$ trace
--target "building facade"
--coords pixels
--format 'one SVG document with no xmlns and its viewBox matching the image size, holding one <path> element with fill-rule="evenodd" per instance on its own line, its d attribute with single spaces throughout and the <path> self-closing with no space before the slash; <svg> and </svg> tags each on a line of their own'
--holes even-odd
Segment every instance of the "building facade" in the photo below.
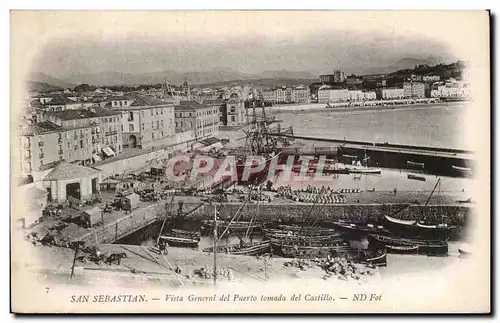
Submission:
<svg viewBox="0 0 500 323">
<path fill-rule="evenodd" d="M 330 74 L 320 75 L 320 80 L 321 82 L 326 84 L 337 83 L 341 83 L 345 82 L 346 78 L 346 76 L 344 72 L 340 70 L 335 70 L 334 73 Z"/>
<path fill-rule="evenodd" d="M 391 100 L 404 98 L 404 89 L 402 88 L 384 88 L 380 89 L 377 89 L 376 93 L 377 97 L 377 99 L 382 100 Z"/>
<path fill-rule="evenodd" d="M 425 86 L 423 83 L 417 82 L 407 82 L 403 84 L 403 90 L 404 94 L 403 94 L 405 98 L 421 98 L 425 97 Z"/>
<path fill-rule="evenodd" d="M 112 110 L 121 112 L 121 127 L 123 139 L 123 143 L 124 147 L 148 149 L 174 143 L 173 138 L 175 135 L 175 125 L 174 106 L 173 102 L 161 101 L 145 97 L 125 100 L 121 106 L 115 106 Z"/>
<path fill-rule="evenodd" d="M 75 162 L 81 165 L 89 165 L 122 152 L 123 147 L 121 129 L 121 114 L 101 108 L 90 108 L 86 110 L 69 110 L 53 112 L 41 112 L 37 117 L 39 122 L 22 127 L 19 138 L 21 167 L 22 175 L 29 175 L 33 172 L 49 167 L 60 161 Z"/>
<path fill-rule="evenodd" d="M 341 102 L 345 102 L 349 101 L 349 91 L 346 89 L 334 89 L 324 88 L 319 90 L 318 91 L 318 103 Z"/>
<path fill-rule="evenodd" d="M 309 103 L 311 99 L 310 91 L 309 88 L 305 87 L 296 87 L 298 88 L 293 88 L 291 92 L 291 102 L 294 103 Z"/>
<path fill-rule="evenodd" d="M 203 138 L 216 135 L 219 131 L 220 120 L 219 109 L 217 106 L 201 103 L 194 101 L 181 101 L 179 105 L 175 106 L 175 129 L 176 133 L 188 132 L 192 131 L 194 136 L 194 140 L 202 139 Z"/>
</svg>

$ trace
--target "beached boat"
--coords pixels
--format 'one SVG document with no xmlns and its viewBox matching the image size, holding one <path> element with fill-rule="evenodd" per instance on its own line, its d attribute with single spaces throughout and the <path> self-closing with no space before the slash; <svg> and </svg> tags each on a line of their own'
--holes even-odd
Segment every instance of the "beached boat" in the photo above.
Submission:
<svg viewBox="0 0 500 323">
<path fill-rule="evenodd" d="M 250 230 L 254 230 L 262 228 L 260 223 L 251 222 L 247 221 L 233 221 L 232 223 L 229 221 L 221 220 L 217 220 L 217 227 L 219 231 L 224 231 L 229 225 L 230 224 L 229 230 L 233 231 L 234 232 L 245 232 L 250 229 Z M 203 224 L 204 227 L 213 228 L 215 224 L 214 220 L 205 220 L 204 219 Z"/>
<path fill-rule="evenodd" d="M 308 243 L 292 242 L 281 240 L 271 241 L 271 247 L 274 253 L 280 255 L 284 257 L 297 258 L 324 258 L 328 255 L 330 255 L 334 252 L 346 251 L 349 247 L 349 244 L 346 242 L 334 243 Z"/>
<path fill-rule="evenodd" d="M 444 241 L 428 240 L 422 240 L 393 237 L 374 234 L 370 234 L 369 236 L 370 243 L 373 243 L 377 245 L 384 245 L 387 249 L 387 245 L 392 246 L 402 246 L 411 247 L 418 246 L 418 252 L 422 254 L 433 255 L 448 255 L 448 243 Z"/>
<path fill-rule="evenodd" d="M 270 246 L 270 242 L 255 242 L 251 243 L 237 244 L 227 245 L 223 245 L 217 246 L 217 253 L 224 253 L 234 255 L 242 255 L 253 256 L 269 252 Z M 204 252 L 208 252 L 212 253 L 214 249 L 212 246 L 208 248 L 203 249 Z"/>
<path fill-rule="evenodd" d="M 417 254 L 419 251 L 419 246 L 417 245 L 400 246 L 396 245 L 390 245 L 386 244 L 385 246 L 388 253 L 397 254 Z"/>
<path fill-rule="evenodd" d="M 337 232 L 333 229 L 325 228 L 318 226 L 312 226 L 290 225 L 279 225 L 278 224 L 277 229 L 278 230 L 286 232 L 292 231 L 290 232 L 298 232 L 309 235 L 318 235 L 333 234 Z M 275 229 L 267 229 L 270 230 L 277 230 Z"/>
<path fill-rule="evenodd" d="M 201 237 L 201 233 L 198 231 L 193 231 L 178 229 L 172 229 L 171 231 L 167 233 L 170 236 L 181 237 L 185 238 L 189 238 L 194 239 L 200 241 Z"/>
<path fill-rule="evenodd" d="M 337 228 L 346 233 L 357 236 L 357 235 L 362 236 L 369 234 L 384 234 L 390 232 L 382 226 L 379 225 L 369 224 L 364 225 L 340 221 L 333 222 L 332 224 Z"/>
<path fill-rule="evenodd" d="M 451 231 L 456 227 L 450 226 L 444 223 L 435 225 L 431 225 L 425 224 L 416 220 L 406 220 L 398 219 L 385 215 L 385 219 L 386 221 L 385 225 L 389 231 L 392 231 L 404 236 L 414 237 L 418 237 L 434 239 L 441 240 L 446 240 L 450 237 Z"/>
<path fill-rule="evenodd" d="M 425 163 L 415 162 L 411 161 L 407 161 L 407 166 L 413 168 L 417 168 L 421 169 L 425 168 Z"/>
<path fill-rule="evenodd" d="M 162 235 L 158 238 L 160 242 L 167 242 L 169 246 L 183 247 L 187 247 L 194 248 L 198 247 L 200 241 L 196 239 L 191 238 L 174 236 L 167 233 L 168 234 Z"/>
<path fill-rule="evenodd" d="M 426 181 L 426 178 L 422 176 L 412 174 L 408 174 L 407 177 L 409 179 L 422 181 Z"/>
<path fill-rule="evenodd" d="M 453 165 L 452 164 L 452 168 L 453 170 L 461 173 L 470 174 L 472 173 L 472 170 L 470 168 L 457 166 Z"/>
<path fill-rule="evenodd" d="M 348 172 L 351 174 L 381 174 L 382 170 L 380 169 L 362 168 L 348 168 Z"/>
</svg>

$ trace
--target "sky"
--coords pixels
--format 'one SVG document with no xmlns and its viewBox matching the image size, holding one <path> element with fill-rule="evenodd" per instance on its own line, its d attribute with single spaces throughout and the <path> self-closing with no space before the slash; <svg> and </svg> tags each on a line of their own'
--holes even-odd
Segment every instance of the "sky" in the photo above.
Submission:
<svg viewBox="0 0 500 323">
<path fill-rule="evenodd" d="M 205 71 L 223 67 L 247 73 L 257 73 L 268 70 L 308 71 L 314 74 L 321 72 L 330 72 L 337 68 L 354 73 L 366 67 L 386 67 L 403 58 L 432 58 L 449 62 L 461 57 L 456 44 L 463 46 L 472 35 L 462 32 L 461 39 L 456 39 L 460 32 L 460 16 L 440 17 L 419 13 L 361 12 L 309 11 L 302 12 L 138 12 L 134 14 L 122 12 L 69 14 L 65 12 L 33 18 L 44 33 L 35 40 L 36 46 L 32 56 L 32 70 L 42 72 L 58 78 L 64 78 L 77 74 L 111 71 L 138 73 L 172 70 L 181 72 L 192 71 Z M 458 31 L 454 38 L 446 37 L 447 30 Z"/>
</svg>

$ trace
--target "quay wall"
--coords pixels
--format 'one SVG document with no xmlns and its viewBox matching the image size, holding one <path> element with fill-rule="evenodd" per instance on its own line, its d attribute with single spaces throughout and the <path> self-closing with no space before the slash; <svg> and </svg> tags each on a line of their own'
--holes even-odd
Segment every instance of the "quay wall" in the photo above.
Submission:
<svg viewBox="0 0 500 323">
<path fill-rule="evenodd" d="M 390 215 L 405 205 L 403 204 L 347 204 L 315 206 L 304 204 L 284 204 L 280 205 L 272 204 L 263 204 L 257 208 L 255 204 L 242 206 L 238 220 L 249 220 L 258 213 L 258 220 L 264 222 L 277 220 L 302 222 L 303 221 L 312 222 L 316 220 L 320 222 L 329 222 L 339 220 L 348 220 L 357 221 L 382 219 L 385 214 Z M 164 201 L 138 209 L 116 221 L 96 227 L 83 235 L 78 237 L 74 237 L 73 240 L 82 240 L 89 244 L 100 243 L 112 243 L 163 219 L 164 213 Z M 465 206 L 449 205 L 430 205 L 424 206 L 412 205 L 397 214 L 396 218 L 407 219 L 414 219 L 421 218 L 422 214 L 433 216 L 433 215 L 449 224 L 464 227 L 468 222 L 473 208 Z M 189 214 L 188 218 L 197 221 L 213 218 L 214 207 L 206 204 Z M 241 206 L 241 203 L 226 203 L 217 207 L 218 215 L 231 218 Z M 188 212 L 200 205 L 197 203 L 183 203 L 182 208 L 183 212 Z M 174 210 L 178 209 L 179 205 L 174 205 Z"/>
</svg>

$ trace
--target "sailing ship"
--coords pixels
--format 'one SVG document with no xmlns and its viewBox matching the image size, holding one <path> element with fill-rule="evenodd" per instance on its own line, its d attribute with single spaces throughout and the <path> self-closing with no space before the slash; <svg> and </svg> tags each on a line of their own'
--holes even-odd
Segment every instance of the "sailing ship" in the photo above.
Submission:
<svg viewBox="0 0 500 323">
<path fill-rule="evenodd" d="M 293 140 L 293 128 L 291 126 L 282 131 L 280 124 L 276 129 L 269 126 L 277 121 L 267 116 L 265 111 L 265 107 L 262 107 L 262 114 L 258 117 L 255 110 L 255 104 L 254 102 L 252 121 L 249 123 L 250 129 L 246 131 L 244 129 L 246 141 L 243 150 L 237 152 L 236 161 L 236 171 L 238 179 L 238 183 L 245 185 L 256 185 L 264 182 L 268 175 L 271 164 L 279 162 L 283 147 L 290 145 L 290 141 Z M 263 161 L 253 160 L 247 160 L 247 156 L 258 156 L 263 158 Z M 260 171 L 248 173 L 249 168 L 262 168 Z M 264 163 L 263 168 L 260 164 Z"/>
</svg>

